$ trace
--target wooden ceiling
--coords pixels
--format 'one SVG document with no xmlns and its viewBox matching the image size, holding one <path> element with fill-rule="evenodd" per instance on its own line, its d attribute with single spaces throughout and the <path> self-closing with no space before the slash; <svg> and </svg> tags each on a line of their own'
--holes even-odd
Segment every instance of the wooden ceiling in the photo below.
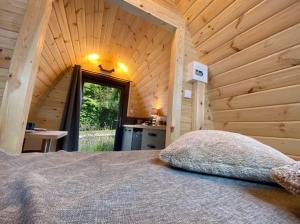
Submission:
<svg viewBox="0 0 300 224">
<path fill-rule="evenodd" d="M 76 64 L 81 64 L 84 69 L 93 70 L 98 71 L 98 63 L 102 64 L 107 68 L 112 68 L 119 62 L 126 64 L 129 70 L 128 74 L 116 74 L 122 76 L 127 79 L 133 79 L 137 68 L 144 63 L 147 57 L 155 47 L 163 47 L 169 44 L 173 36 L 171 32 L 148 22 L 141 18 L 133 15 L 104 0 L 55 0 L 53 3 L 53 10 L 50 19 L 48 28 L 37 80 L 34 91 L 33 99 L 33 103 L 37 103 L 57 81 L 65 69 Z M 97 53 L 101 56 L 99 62 L 95 64 L 90 63 L 87 59 L 87 55 L 91 53 Z M 174 7 L 174 1 L 162 1 L 170 7 Z"/>
</svg>

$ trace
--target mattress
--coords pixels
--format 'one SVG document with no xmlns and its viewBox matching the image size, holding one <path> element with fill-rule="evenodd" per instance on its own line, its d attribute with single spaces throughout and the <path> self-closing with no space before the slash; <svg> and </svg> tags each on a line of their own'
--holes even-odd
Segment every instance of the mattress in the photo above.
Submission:
<svg viewBox="0 0 300 224">
<path fill-rule="evenodd" d="M 193 173 L 171 168 L 162 163 L 158 158 L 159 151 L 134 151 L 130 152 L 78 153 L 61 152 L 42 154 L 25 154 L 18 156 L 11 156 L 1 152 L 0 157 L 0 223 L 126 223 L 130 224 L 141 223 L 157 224 L 164 223 L 187 223 L 273 223 L 300 223 L 300 198 L 296 197 L 277 186 L 267 185 L 232 179 Z"/>
</svg>

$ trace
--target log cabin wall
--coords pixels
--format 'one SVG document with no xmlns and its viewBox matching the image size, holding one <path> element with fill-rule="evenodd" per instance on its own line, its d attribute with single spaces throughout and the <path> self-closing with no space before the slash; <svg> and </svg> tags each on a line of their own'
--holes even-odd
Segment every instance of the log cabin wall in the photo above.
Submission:
<svg viewBox="0 0 300 224">
<path fill-rule="evenodd" d="M 16 43 L 18 33 L 20 29 L 25 12 L 27 1 L 25 0 L 1 0 L 0 3 L 0 106 L 1 104 L 3 95 L 7 79 L 9 78 L 9 67 L 11 63 L 11 60 Z"/>
<path fill-rule="evenodd" d="M 69 85 L 71 80 L 71 75 L 72 69 L 67 69 L 61 77 L 54 83 L 52 88 L 48 89 L 44 96 L 36 107 L 31 109 L 28 119 L 28 121 L 35 122 L 37 126 L 52 130 L 59 130 L 61 121 L 66 100 L 68 92 Z"/>
<path fill-rule="evenodd" d="M 195 50 L 189 31 L 186 31 L 185 40 L 185 45 L 184 66 L 184 71 L 183 86 L 183 90 L 191 90 L 192 92 L 192 83 L 188 82 L 187 83 L 188 73 L 188 65 L 190 62 L 194 60 L 198 60 L 196 48 Z M 192 110 L 193 112 L 192 105 L 192 99 L 182 97 L 182 101 L 181 118 L 181 134 L 187 133 L 188 132 L 192 130 Z"/>
<path fill-rule="evenodd" d="M 142 42 L 138 46 L 146 52 L 143 56 L 137 51 L 133 56 L 133 58 L 137 63 L 136 69 L 132 72 L 132 80 L 129 101 L 128 112 L 128 116 L 135 117 L 149 117 L 152 106 L 160 109 L 160 114 L 165 116 L 167 115 L 168 101 L 168 89 L 169 77 L 170 63 L 171 43 L 173 34 L 160 29 L 156 30 L 152 30 L 148 34 L 153 44 L 149 44 L 148 40 Z"/>
<path fill-rule="evenodd" d="M 272 146 L 287 154 L 300 156 L 300 41 L 300 0 L 193 0 L 189 1 L 181 0 L 178 4 L 178 8 L 184 16 L 199 58 L 201 62 L 209 65 L 209 81 L 207 97 L 212 114 L 212 118 L 208 113 L 207 118 L 213 119 L 212 128 L 237 132 L 252 136 L 263 142 Z"/>
<path fill-rule="evenodd" d="M 62 78 L 65 74 L 65 70 L 75 64 L 81 64 L 83 69 L 92 71 L 99 72 L 98 64 L 102 64 L 106 69 L 116 68 L 118 62 L 124 63 L 128 68 L 128 72 L 122 72 L 118 70 L 113 74 L 114 76 L 132 81 L 130 94 L 128 116 L 148 117 L 152 107 L 160 107 L 163 114 L 167 114 L 168 85 L 168 81 L 170 62 L 170 44 L 173 37 L 173 32 L 162 28 L 148 22 L 102 0 L 77 1 L 73 0 L 67 0 L 63 1 L 54 1 L 41 61 L 33 96 L 30 115 L 29 119 L 36 122 L 40 126 L 48 128 L 56 127 L 60 120 L 61 116 L 57 114 L 62 112 L 64 105 L 63 96 L 54 104 L 52 98 L 58 95 L 57 85 L 60 90 L 62 85 L 61 82 L 68 86 L 69 78 Z M 90 53 L 99 53 L 100 59 L 92 63 L 85 58 Z M 59 92 L 63 95 L 66 94 L 61 91 L 68 91 L 66 87 Z M 56 122 L 52 123 L 55 118 Z M 61 80 L 58 85 L 58 80 Z"/>
<path fill-rule="evenodd" d="M 125 54 L 122 59 L 132 58 L 131 64 L 136 65 L 131 67 L 130 74 L 114 74 L 119 77 L 132 80 L 129 102 L 128 116 L 137 117 L 148 117 L 152 106 L 162 109 L 160 110 L 163 115 L 167 115 L 168 85 L 168 78 L 170 63 L 170 49 L 173 36 L 173 33 L 141 20 L 127 13 L 122 10 L 118 9 L 114 21 L 106 26 L 114 26 L 111 36 L 113 40 L 119 37 L 119 40 L 112 44 L 114 52 L 119 51 L 119 55 Z M 51 16 L 46 41 L 34 93 L 29 120 L 34 121 L 40 126 L 51 129 L 59 126 L 61 115 L 64 105 L 65 93 L 59 92 L 54 84 L 57 80 L 61 80 L 58 89 L 62 86 L 68 86 L 69 79 L 60 77 L 65 75 L 63 70 L 64 66 L 71 66 L 71 62 L 67 63 L 63 61 L 67 46 L 63 47 L 61 39 L 63 39 L 62 31 L 54 32 L 51 29 L 57 29 L 50 24 L 58 23 L 56 15 L 60 13 L 55 12 Z M 183 89 L 192 89 L 192 84 L 186 81 L 188 63 L 197 59 L 197 53 L 190 36 L 187 31 L 185 45 L 185 64 Z M 188 99 L 182 98 L 181 134 L 192 130 L 192 99 Z M 97 72 L 100 70 L 96 66 L 83 60 L 82 63 L 84 69 Z M 103 20 L 111 10 L 110 5 L 106 3 L 103 10 L 100 10 L 103 15 Z M 66 4 L 63 6 L 59 4 L 54 7 L 54 10 L 61 8 L 60 11 L 64 13 L 64 7 L 68 18 L 71 11 L 67 11 Z M 83 37 L 77 40 L 81 46 L 85 47 L 88 43 L 85 36 L 82 33 Z M 81 33 L 79 29 L 81 23 L 77 13 L 76 23 L 77 25 L 77 32 Z M 105 59 L 105 65 L 109 67 L 113 66 L 111 59 Z M 160 3 L 168 4 L 168 7 L 172 7 L 171 1 L 167 3 L 159 0 Z M 85 21 L 87 13 L 81 15 Z M 68 37 L 63 42 L 69 42 Z M 96 10 L 93 17 L 97 16 Z M 55 97 L 55 103 L 51 98 Z M 59 97 L 58 93 L 64 95 Z M 132 54 L 132 47 L 135 48 Z"/>
</svg>

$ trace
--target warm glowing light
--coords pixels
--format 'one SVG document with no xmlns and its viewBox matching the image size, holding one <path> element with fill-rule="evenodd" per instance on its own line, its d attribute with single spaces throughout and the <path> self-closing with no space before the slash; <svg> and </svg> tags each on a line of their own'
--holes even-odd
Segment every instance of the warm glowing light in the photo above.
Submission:
<svg viewBox="0 0 300 224">
<path fill-rule="evenodd" d="M 100 57 L 99 54 L 95 53 L 91 53 L 93 54 L 89 54 L 87 57 L 89 61 L 95 61 L 99 60 Z"/>
<path fill-rule="evenodd" d="M 117 64 L 119 69 L 124 72 L 127 73 L 128 71 L 128 67 L 124 64 L 120 62 Z"/>
</svg>

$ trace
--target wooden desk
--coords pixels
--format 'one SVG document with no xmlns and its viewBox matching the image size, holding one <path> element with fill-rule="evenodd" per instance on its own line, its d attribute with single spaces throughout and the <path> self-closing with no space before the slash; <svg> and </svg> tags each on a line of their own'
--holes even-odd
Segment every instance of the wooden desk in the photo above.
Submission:
<svg viewBox="0 0 300 224">
<path fill-rule="evenodd" d="M 26 132 L 24 142 L 26 141 L 26 138 L 30 138 L 28 137 L 41 139 L 43 140 L 42 147 L 42 152 L 46 152 L 44 153 L 51 152 L 55 152 L 56 150 L 56 140 L 62 138 L 68 134 L 68 132 L 66 131 L 34 131 L 30 132 Z"/>
</svg>

